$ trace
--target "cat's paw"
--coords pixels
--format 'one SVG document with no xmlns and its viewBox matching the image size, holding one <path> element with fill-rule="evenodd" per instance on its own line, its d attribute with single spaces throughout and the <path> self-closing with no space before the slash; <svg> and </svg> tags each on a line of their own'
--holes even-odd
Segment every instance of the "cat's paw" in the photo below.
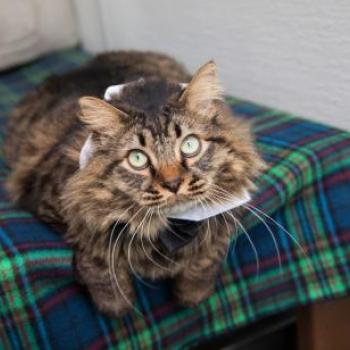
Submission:
<svg viewBox="0 0 350 350">
<path fill-rule="evenodd" d="M 175 295 L 177 299 L 182 305 L 192 307 L 197 305 L 210 297 L 214 290 L 214 286 L 213 286 L 209 288 L 194 288 L 196 287 L 191 288 L 190 286 L 187 288 L 175 289 Z"/>
<path fill-rule="evenodd" d="M 95 307 L 101 312 L 106 315 L 113 317 L 120 317 L 124 315 L 132 309 L 132 303 L 134 299 L 133 291 L 131 289 L 128 294 L 128 301 L 119 293 L 115 292 L 111 290 L 110 286 L 105 286 L 98 288 L 94 287 L 94 288 L 89 287 L 89 293 Z"/>
<path fill-rule="evenodd" d="M 110 293 L 105 293 L 101 292 L 97 293 L 92 293 L 90 292 L 93 302 L 97 309 L 104 314 L 108 316 L 115 317 L 120 317 L 124 315 L 132 309 L 131 300 L 127 301 L 121 296 L 114 295 L 110 295 Z"/>
<path fill-rule="evenodd" d="M 125 303 L 117 302 L 114 300 L 105 300 L 103 301 L 99 300 L 98 302 L 94 301 L 94 303 L 99 311 L 105 315 L 111 317 L 121 317 L 128 313 L 131 309 L 131 308 L 132 307 Z"/>
</svg>

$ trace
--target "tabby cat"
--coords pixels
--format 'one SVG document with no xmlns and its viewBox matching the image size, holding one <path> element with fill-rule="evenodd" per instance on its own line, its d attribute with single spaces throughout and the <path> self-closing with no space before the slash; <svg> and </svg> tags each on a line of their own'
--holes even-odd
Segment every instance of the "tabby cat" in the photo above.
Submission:
<svg viewBox="0 0 350 350">
<path fill-rule="evenodd" d="M 220 263 L 225 255 L 234 230 L 234 217 L 231 212 L 204 220 L 190 227 L 191 239 L 173 249 L 165 244 L 160 236 L 164 231 L 176 238 L 178 226 L 169 216 L 197 205 L 209 206 L 254 188 L 253 181 L 262 167 L 262 162 L 255 149 L 248 125 L 233 115 L 223 100 L 222 90 L 218 81 L 214 62 L 206 63 L 191 77 L 181 65 L 168 56 L 149 52 L 124 51 L 107 53 L 98 56 L 81 68 L 59 77 L 53 77 L 25 96 L 10 116 L 4 154 L 11 169 L 6 185 L 11 198 L 20 205 L 59 229 L 75 250 L 74 262 L 78 280 L 86 286 L 99 310 L 111 315 L 121 315 L 131 309 L 135 297 L 132 282 L 133 275 L 151 279 L 172 278 L 175 297 L 184 305 L 196 305 L 212 293 Z M 103 98 L 106 87 L 122 83 L 107 102 Z"/>
</svg>

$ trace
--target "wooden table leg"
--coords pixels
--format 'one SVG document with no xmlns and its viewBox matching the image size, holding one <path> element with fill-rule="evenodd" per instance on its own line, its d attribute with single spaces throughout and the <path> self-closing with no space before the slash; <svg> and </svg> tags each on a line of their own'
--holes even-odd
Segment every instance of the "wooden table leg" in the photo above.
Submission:
<svg viewBox="0 0 350 350">
<path fill-rule="evenodd" d="M 297 317 L 298 350 L 350 350 L 350 297 L 347 298 L 313 305 L 305 307 L 299 310 Z"/>
</svg>

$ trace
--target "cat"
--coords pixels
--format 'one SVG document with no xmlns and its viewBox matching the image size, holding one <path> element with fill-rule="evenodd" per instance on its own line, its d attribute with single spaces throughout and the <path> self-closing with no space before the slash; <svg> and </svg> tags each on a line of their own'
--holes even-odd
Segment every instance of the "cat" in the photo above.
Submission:
<svg viewBox="0 0 350 350">
<path fill-rule="evenodd" d="M 240 194 L 242 190 L 254 191 L 254 180 L 264 166 L 255 146 L 248 123 L 233 115 L 223 98 L 222 88 L 218 80 L 215 63 L 211 61 L 202 66 L 192 77 L 180 63 L 165 55 L 151 52 L 121 51 L 100 54 L 80 68 L 60 76 L 50 78 L 33 91 L 29 92 L 13 111 L 9 119 L 4 154 L 11 171 L 5 184 L 12 200 L 64 233 L 64 237 L 74 250 L 74 265 L 78 281 L 86 286 L 95 304 L 100 311 L 110 315 L 121 316 L 132 309 L 135 296 L 132 281 L 133 275 L 151 279 L 170 278 L 173 282 L 174 296 L 184 305 L 194 306 L 211 295 L 214 289 L 216 277 L 234 231 L 234 216 L 230 213 L 203 220 L 185 232 L 191 236 L 185 243 L 169 250 L 160 237 L 177 238 L 175 221 L 168 218 L 170 214 L 188 210 L 196 205 L 208 206 Z M 121 83 L 112 95 L 104 101 L 103 96 L 107 87 Z"/>
</svg>

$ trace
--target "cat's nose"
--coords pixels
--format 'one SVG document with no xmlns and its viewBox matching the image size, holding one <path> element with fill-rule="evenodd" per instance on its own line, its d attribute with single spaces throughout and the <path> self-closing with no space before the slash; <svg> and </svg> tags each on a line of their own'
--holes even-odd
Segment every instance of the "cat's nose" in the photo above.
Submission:
<svg viewBox="0 0 350 350">
<path fill-rule="evenodd" d="M 172 180 L 163 181 L 162 184 L 163 187 L 174 193 L 178 193 L 177 192 L 183 180 L 181 180 L 183 179 L 179 176 L 176 177 L 171 179 Z"/>
</svg>

